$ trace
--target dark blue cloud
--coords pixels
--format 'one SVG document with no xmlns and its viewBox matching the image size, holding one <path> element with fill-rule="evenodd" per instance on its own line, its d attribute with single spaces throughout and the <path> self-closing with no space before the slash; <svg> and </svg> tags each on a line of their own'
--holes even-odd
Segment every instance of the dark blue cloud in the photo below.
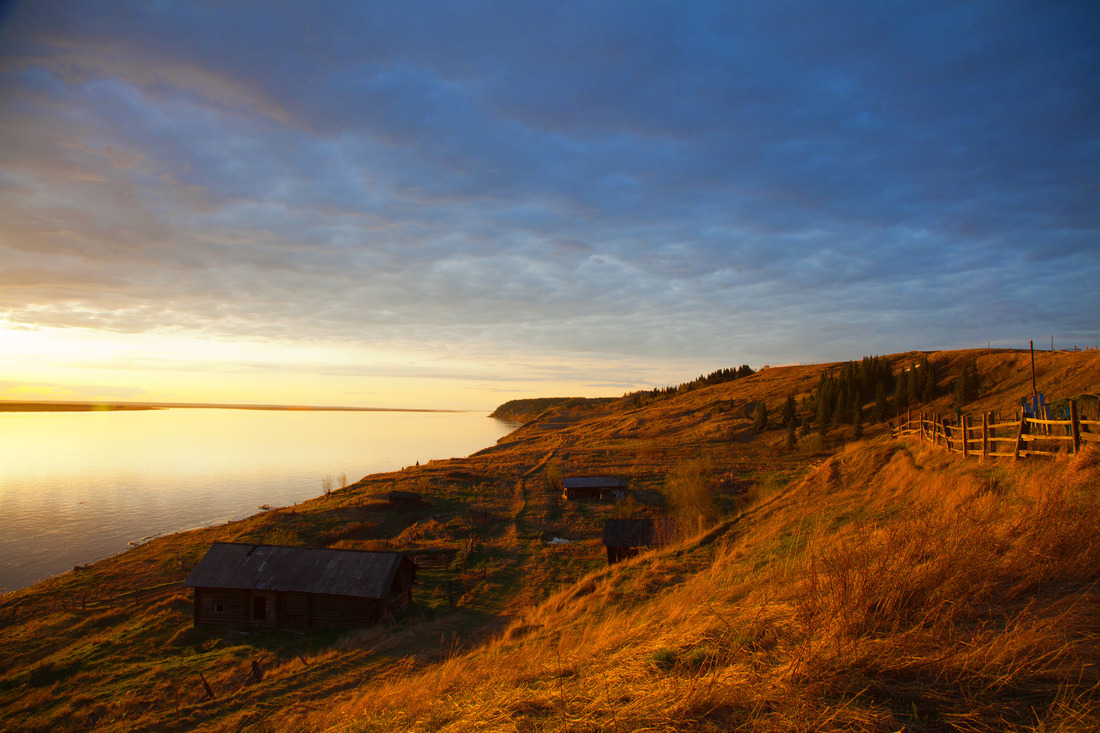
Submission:
<svg viewBox="0 0 1100 733">
<path fill-rule="evenodd" d="M 788 361 L 1016 339 L 1039 327 L 1096 342 L 1098 252 L 1100 143 L 1100 13 L 1092 3 L 560 3 L 125 3 L 57 2 L 20 4 L 0 35 L 0 122 L 8 140 L 0 149 L 0 256 L 12 263 L 0 300 L 14 322 L 89 323 L 126 331 L 186 326 L 211 333 L 403 343 L 411 331 L 432 344 L 460 332 L 470 353 L 567 352 L 726 361 Z M 1068 286 L 1084 294 L 1074 305 L 1055 303 Z"/>
</svg>

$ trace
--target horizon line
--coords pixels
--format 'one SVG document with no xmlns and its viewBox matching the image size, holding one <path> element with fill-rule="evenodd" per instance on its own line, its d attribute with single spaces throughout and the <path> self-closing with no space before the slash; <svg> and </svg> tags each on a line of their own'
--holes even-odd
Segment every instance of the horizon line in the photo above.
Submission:
<svg viewBox="0 0 1100 733">
<path fill-rule="evenodd" d="M 207 409 L 242 409 L 265 410 L 306 411 L 374 411 L 397 412 L 476 412 L 481 410 L 442 408 L 413 408 L 300 405 L 243 403 L 185 402 L 105 400 L 22 400 L 0 399 L 0 405 L 33 407 L 38 406 L 46 407 L 63 406 L 96 408 L 100 406 L 107 407 L 115 406 L 154 409 L 188 408 Z"/>
</svg>

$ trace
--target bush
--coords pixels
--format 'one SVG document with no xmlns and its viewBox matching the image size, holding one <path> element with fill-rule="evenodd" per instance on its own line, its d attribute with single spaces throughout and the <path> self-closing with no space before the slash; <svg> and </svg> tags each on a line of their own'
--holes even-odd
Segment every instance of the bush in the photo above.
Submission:
<svg viewBox="0 0 1100 733">
<path fill-rule="evenodd" d="M 713 466 L 708 458 L 701 458 L 678 463 L 670 470 L 665 483 L 665 495 L 674 512 L 681 518 L 684 527 L 692 526 L 701 519 L 706 520 L 711 519 L 717 514 L 713 496 L 709 486 Z"/>
</svg>

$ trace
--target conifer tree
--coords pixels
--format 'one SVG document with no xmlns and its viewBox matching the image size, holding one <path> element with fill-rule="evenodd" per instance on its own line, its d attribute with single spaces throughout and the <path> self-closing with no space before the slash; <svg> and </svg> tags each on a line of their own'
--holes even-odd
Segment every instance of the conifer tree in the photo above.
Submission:
<svg viewBox="0 0 1100 733">
<path fill-rule="evenodd" d="M 849 389 L 849 380 L 842 378 L 837 387 L 837 396 L 835 412 L 835 422 L 841 424 L 850 422 L 851 414 L 852 395 Z"/>
<path fill-rule="evenodd" d="M 816 423 L 817 430 L 820 434 L 824 435 L 828 429 L 830 421 L 830 413 L 828 403 L 828 401 L 823 399 L 818 402 L 817 418 Z"/>
<path fill-rule="evenodd" d="M 926 357 L 921 363 L 921 376 L 923 379 L 923 383 L 921 391 L 921 398 L 923 402 L 930 402 L 938 396 L 939 390 L 934 367 Z"/>
<path fill-rule="evenodd" d="M 980 378 L 976 364 L 972 361 L 964 366 L 959 376 L 956 380 L 953 392 L 953 399 L 954 407 L 958 409 L 977 398 L 980 390 Z"/>
<path fill-rule="evenodd" d="M 767 429 L 768 421 L 768 415 L 766 406 L 764 402 L 758 402 L 755 409 L 754 416 L 753 430 L 756 432 L 761 433 Z"/>
<path fill-rule="evenodd" d="M 900 372 L 896 381 L 895 398 L 896 407 L 899 411 L 907 408 L 910 403 L 909 382 L 907 374 L 904 370 Z"/>
<path fill-rule="evenodd" d="M 875 391 L 875 403 L 871 417 L 871 421 L 875 423 L 883 422 L 887 419 L 888 411 L 888 404 L 886 394 L 886 383 L 879 381 Z"/>
<path fill-rule="evenodd" d="M 784 405 L 781 415 L 781 426 L 793 429 L 796 423 L 797 413 L 795 401 L 793 394 L 789 394 Z"/>
</svg>

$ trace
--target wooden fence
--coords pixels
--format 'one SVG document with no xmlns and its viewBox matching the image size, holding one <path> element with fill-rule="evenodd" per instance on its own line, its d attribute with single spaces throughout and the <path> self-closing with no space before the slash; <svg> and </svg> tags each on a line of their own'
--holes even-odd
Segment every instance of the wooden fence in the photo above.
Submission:
<svg viewBox="0 0 1100 733">
<path fill-rule="evenodd" d="M 955 420 L 946 419 L 936 415 L 920 413 L 915 419 L 911 411 L 895 425 L 890 424 L 894 438 L 913 437 L 967 457 L 1008 457 L 1016 459 L 1028 456 L 1051 456 L 1064 451 L 1077 453 L 1085 443 L 1100 444 L 1100 420 L 1087 420 L 1079 416 L 1076 403 L 1070 402 L 1070 420 L 1058 420 L 1034 417 L 1026 413 L 1017 413 L 1013 419 L 999 421 L 994 413 L 983 414 L 980 421 L 965 414 Z"/>
<path fill-rule="evenodd" d="M 0 628 L 30 617 L 52 612 L 66 612 L 76 614 L 98 613 L 105 610 L 132 607 L 140 605 L 149 605 L 182 589 L 182 581 L 175 581 L 167 583 L 135 590 L 116 595 L 109 595 L 95 591 L 73 592 L 56 592 L 50 595 L 37 597 L 30 601 L 10 603 L 0 607 Z"/>
</svg>

